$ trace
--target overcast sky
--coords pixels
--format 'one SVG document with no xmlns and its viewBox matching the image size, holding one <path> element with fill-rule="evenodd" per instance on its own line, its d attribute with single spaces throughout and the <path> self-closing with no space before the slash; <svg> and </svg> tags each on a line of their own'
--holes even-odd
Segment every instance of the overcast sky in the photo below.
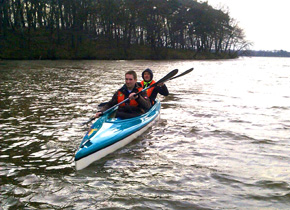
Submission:
<svg viewBox="0 0 290 210">
<path fill-rule="evenodd" d="M 290 52 L 290 0 L 200 0 L 200 2 L 208 1 L 209 5 L 213 6 L 213 7 L 218 9 L 223 8 L 228 8 L 229 13 L 231 17 L 235 19 L 239 22 L 239 26 L 243 29 L 246 35 L 246 39 L 250 41 L 254 44 L 250 49 L 257 50 L 285 50 Z"/>
</svg>

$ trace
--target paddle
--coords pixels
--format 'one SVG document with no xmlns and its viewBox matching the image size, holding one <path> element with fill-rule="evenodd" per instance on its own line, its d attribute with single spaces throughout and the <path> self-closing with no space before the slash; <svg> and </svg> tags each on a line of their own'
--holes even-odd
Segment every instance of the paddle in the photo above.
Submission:
<svg viewBox="0 0 290 210">
<path fill-rule="evenodd" d="M 140 91 L 135 94 L 138 95 L 150 88 L 153 87 L 157 86 L 158 84 L 163 83 L 169 80 L 173 77 L 178 73 L 178 69 L 175 69 L 173 70 L 166 75 L 155 83 Z M 103 115 L 111 111 L 123 103 L 124 103 L 130 99 L 128 98 L 126 98 L 126 99 L 115 105 L 103 112 L 102 115 Z M 87 122 L 82 123 L 82 125 L 85 125 L 89 123 L 95 119 L 97 118 L 95 117 L 90 118 Z"/>
<path fill-rule="evenodd" d="M 189 73 L 195 69 L 193 68 L 191 68 L 182 73 L 176 76 L 169 79 L 170 80 L 172 80 L 185 75 Z"/>
</svg>

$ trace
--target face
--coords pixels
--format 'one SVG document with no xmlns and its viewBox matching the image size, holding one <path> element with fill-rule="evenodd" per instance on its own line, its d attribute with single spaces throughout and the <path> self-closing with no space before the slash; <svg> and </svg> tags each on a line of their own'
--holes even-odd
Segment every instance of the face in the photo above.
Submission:
<svg viewBox="0 0 290 210">
<path fill-rule="evenodd" d="M 148 82 L 151 80 L 151 76 L 149 72 L 144 72 L 143 76 L 145 81 Z"/>
<path fill-rule="evenodd" d="M 126 87 L 127 85 L 128 90 L 132 90 L 134 88 L 137 81 L 137 80 L 134 79 L 133 75 L 129 74 L 126 74 L 125 77 Z"/>
</svg>

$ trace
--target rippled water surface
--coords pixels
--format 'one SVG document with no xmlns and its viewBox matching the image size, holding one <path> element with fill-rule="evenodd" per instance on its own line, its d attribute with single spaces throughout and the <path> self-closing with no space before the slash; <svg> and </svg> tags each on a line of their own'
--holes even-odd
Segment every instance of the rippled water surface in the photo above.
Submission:
<svg viewBox="0 0 290 210">
<path fill-rule="evenodd" d="M 0 119 L 0 209 L 236 209 L 289 209 L 290 195 L 290 58 L 241 58 L 236 60 L 222 61 L 0 61 L 1 112 Z M 160 121 L 130 144 L 81 171 L 74 170 L 74 155 L 88 127 L 78 125 L 88 119 L 97 111 L 97 105 L 110 99 L 114 91 L 124 83 L 124 73 L 128 70 L 136 70 L 139 76 L 146 67 L 153 69 L 156 81 L 175 68 L 182 72 L 194 66 L 195 70 L 189 74 L 167 83 L 170 93 L 168 97 L 160 97 L 162 104 Z"/>
</svg>

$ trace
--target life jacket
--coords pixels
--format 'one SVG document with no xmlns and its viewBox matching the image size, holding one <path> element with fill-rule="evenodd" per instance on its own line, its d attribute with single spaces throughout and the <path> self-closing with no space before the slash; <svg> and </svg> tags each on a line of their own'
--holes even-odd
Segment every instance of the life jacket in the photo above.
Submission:
<svg viewBox="0 0 290 210">
<path fill-rule="evenodd" d="M 148 89 L 146 91 L 148 97 L 150 97 L 155 87 L 152 87 Z M 141 84 L 144 89 L 144 79 L 141 83 Z M 151 80 L 153 81 L 149 84 L 152 85 L 156 82 L 153 80 Z"/>
<path fill-rule="evenodd" d="M 125 100 L 125 94 L 119 90 L 118 93 L 118 103 L 119 103 Z M 130 106 L 134 106 L 137 107 L 139 105 L 137 101 L 133 99 L 134 100 L 130 100 L 129 103 Z M 139 87 L 137 88 L 138 92 L 142 91 L 144 89 L 141 87 Z M 125 106 L 125 103 L 121 103 L 123 104 L 120 104 L 120 106 Z"/>
</svg>

